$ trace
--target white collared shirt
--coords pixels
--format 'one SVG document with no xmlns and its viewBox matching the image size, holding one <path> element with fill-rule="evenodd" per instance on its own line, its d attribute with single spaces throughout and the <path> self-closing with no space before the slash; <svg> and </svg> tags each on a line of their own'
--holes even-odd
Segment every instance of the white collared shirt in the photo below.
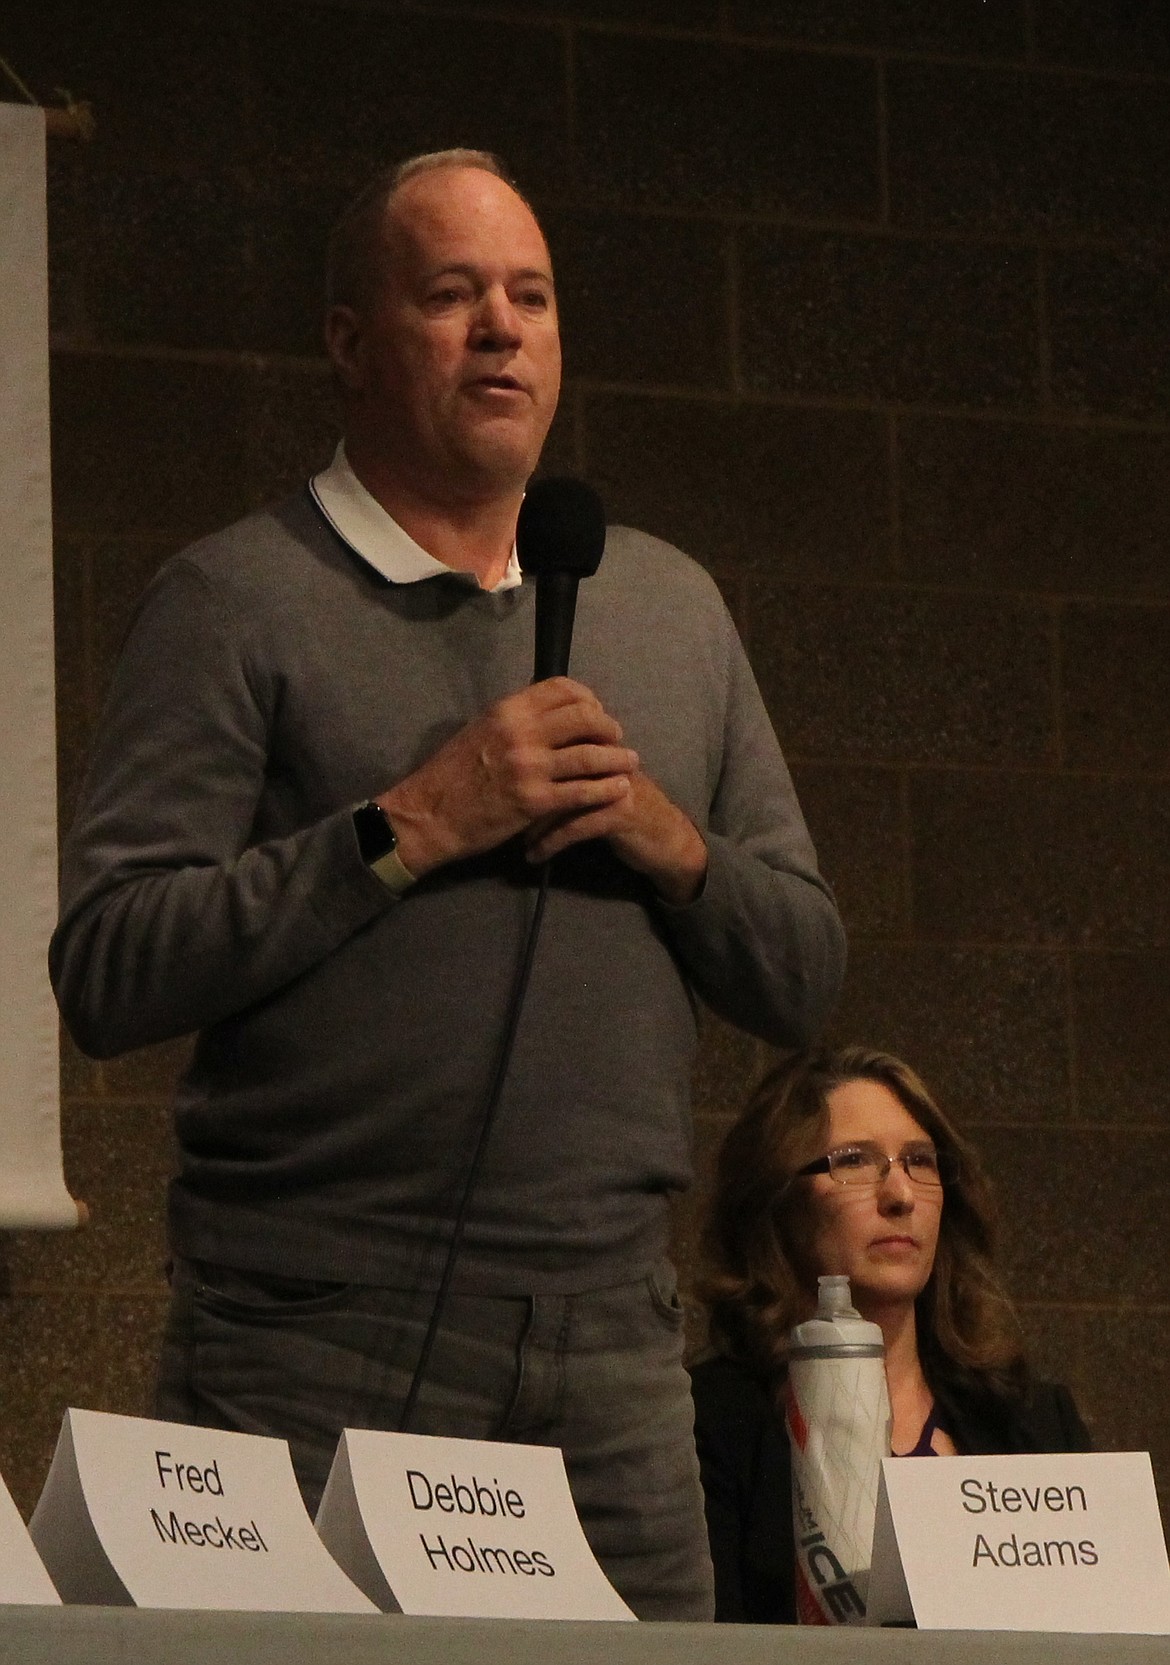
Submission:
<svg viewBox="0 0 1170 1665">
<path fill-rule="evenodd" d="M 358 479 L 347 459 L 341 440 L 330 465 L 310 479 L 309 489 L 322 513 L 345 543 L 390 582 L 403 584 L 422 581 L 454 570 L 424 550 L 389 514 Z M 506 591 L 523 583 L 514 545 L 503 577 L 492 587 L 493 592 Z"/>
</svg>

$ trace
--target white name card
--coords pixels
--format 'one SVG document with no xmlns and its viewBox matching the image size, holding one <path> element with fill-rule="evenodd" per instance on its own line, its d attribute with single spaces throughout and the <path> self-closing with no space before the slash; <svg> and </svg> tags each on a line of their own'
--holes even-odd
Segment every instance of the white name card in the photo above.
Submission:
<svg viewBox="0 0 1170 1665">
<path fill-rule="evenodd" d="M 2 1478 L 0 1478 L 0 1604 L 59 1605 L 60 1597 L 35 1549 L 23 1520 Z"/>
<path fill-rule="evenodd" d="M 554 1448 L 349 1429 L 342 1435 L 317 1517 L 317 1530 L 340 1566 L 384 1610 L 420 1615 L 628 1620 L 635 1617 L 608 1582 L 588 1546 L 574 1508 L 560 1451 Z"/>
<path fill-rule="evenodd" d="M 922 1629 L 977 1629 L 1096 1633 L 1170 1633 L 1170 1573 L 1148 1453 L 1076 1454 L 887 1459 L 882 1464 L 867 1612 L 870 1625 L 914 1619 Z"/>
<path fill-rule="evenodd" d="M 71 1408 L 65 1415 L 51 1468 L 28 1531 L 65 1602 L 230 1610 L 370 1612 L 376 1610 L 326 1553 L 303 1505 L 286 1441 Z"/>
</svg>

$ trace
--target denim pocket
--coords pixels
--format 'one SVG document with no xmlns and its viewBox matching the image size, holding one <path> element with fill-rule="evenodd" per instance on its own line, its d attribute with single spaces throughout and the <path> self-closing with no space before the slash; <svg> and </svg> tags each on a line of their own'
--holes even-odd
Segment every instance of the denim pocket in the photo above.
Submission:
<svg viewBox="0 0 1170 1665">
<path fill-rule="evenodd" d="M 662 1262 L 647 1275 L 646 1283 L 655 1312 L 670 1327 L 677 1330 L 683 1327 L 685 1320 L 685 1309 L 677 1288 L 677 1275 L 673 1266 L 668 1262 Z"/>
<path fill-rule="evenodd" d="M 354 1286 L 347 1282 L 300 1278 L 197 1261 L 190 1264 L 193 1299 L 197 1304 L 226 1316 L 245 1317 L 255 1320 L 271 1320 L 330 1311 L 344 1305 Z"/>
</svg>

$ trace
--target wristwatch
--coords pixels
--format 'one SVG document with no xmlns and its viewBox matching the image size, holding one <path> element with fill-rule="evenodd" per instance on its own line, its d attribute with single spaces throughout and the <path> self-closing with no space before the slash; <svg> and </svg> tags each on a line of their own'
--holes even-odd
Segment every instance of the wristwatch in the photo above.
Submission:
<svg viewBox="0 0 1170 1665">
<path fill-rule="evenodd" d="M 373 801 L 365 801 L 353 810 L 352 817 L 360 855 L 363 861 L 394 895 L 402 894 L 417 881 L 403 863 L 397 852 L 397 838 L 390 820 L 380 805 Z"/>
</svg>

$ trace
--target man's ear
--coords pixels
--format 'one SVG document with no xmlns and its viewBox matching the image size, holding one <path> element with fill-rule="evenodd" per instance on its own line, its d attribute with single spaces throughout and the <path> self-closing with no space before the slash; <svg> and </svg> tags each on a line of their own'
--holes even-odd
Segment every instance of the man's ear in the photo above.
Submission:
<svg viewBox="0 0 1170 1665">
<path fill-rule="evenodd" d="M 333 304 L 327 311 L 324 322 L 324 338 L 327 352 L 336 376 L 343 387 L 352 392 L 360 391 L 365 382 L 364 349 L 364 334 L 362 321 L 356 309 L 346 304 Z"/>
</svg>

